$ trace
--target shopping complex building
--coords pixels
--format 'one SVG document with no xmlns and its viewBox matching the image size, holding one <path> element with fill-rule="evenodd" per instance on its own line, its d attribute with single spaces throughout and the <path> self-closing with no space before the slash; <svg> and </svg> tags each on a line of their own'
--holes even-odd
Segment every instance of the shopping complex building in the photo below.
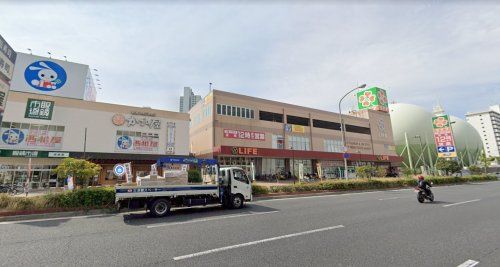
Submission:
<svg viewBox="0 0 500 267">
<path fill-rule="evenodd" d="M 189 114 L 154 109 L 95 102 L 95 90 L 88 65 L 80 64 L 26 54 L 18 53 L 6 109 L 0 131 L 0 184 L 11 183 L 21 184 L 29 177 L 30 187 L 35 188 L 61 186 L 52 171 L 65 157 L 83 158 L 102 165 L 101 173 L 92 183 L 102 185 L 117 183 L 118 178 L 112 171 L 114 164 L 131 162 L 133 176 L 143 176 L 149 173 L 151 164 L 155 163 L 158 158 L 164 155 L 189 155 Z"/>
<path fill-rule="evenodd" d="M 331 112 L 222 91 L 214 90 L 191 109 L 190 144 L 191 152 L 200 157 L 218 159 L 221 165 L 236 165 L 255 172 L 256 176 L 293 173 L 298 178 L 300 169 L 305 174 L 321 173 L 326 178 L 342 177 L 344 173 L 344 154 L 348 161 L 349 172 L 353 172 L 356 166 L 368 165 L 383 166 L 390 172 L 396 172 L 402 160 L 395 152 L 390 116 L 388 112 L 369 109 L 356 111 L 343 116 L 345 125 L 347 153 L 344 152 L 339 114 Z"/>
</svg>

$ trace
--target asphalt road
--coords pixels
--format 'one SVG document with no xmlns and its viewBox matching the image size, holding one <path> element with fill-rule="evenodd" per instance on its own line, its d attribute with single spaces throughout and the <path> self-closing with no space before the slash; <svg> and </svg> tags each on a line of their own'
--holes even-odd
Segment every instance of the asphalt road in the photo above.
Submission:
<svg viewBox="0 0 500 267">
<path fill-rule="evenodd" d="M 126 214 L 0 223 L 0 266 L 60 265 L 155 266 L 457 266 L 469 260 L 480 263 L 476 266 L 500 266 L 500 181 L 433 188 L 437 200 L 433 203 L 418 204 L 413 190 L 396 190 L 257 201 L 240 210 L 223 210 L 219 207 L 178 210 L 169 218 L 151 218 L 143 214 Z"/>
</svg>

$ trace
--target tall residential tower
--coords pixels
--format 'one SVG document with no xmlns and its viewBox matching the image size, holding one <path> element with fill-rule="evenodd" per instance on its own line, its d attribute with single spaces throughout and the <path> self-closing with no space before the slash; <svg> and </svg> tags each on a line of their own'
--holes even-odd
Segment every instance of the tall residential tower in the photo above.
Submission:
<svg viewBox="0 0 500 267">
<path fill-rule="evenodd" d="M 471 112 L 466 114 L 466 119 L 479 133 L 483 142 L 485 154 L 489 157 L 500 157 L 500 105 L 495 105 L 490 107 L 488 111 L 476 112 Z"/>
<path fill-rule="evenodd" d="M 184 94 L 180 98 L 179 112 L 186 113 L 197 103 L 201 100 L 201 95 L 195 95 L 190 87 L 184 87 Z"/>
</svg>

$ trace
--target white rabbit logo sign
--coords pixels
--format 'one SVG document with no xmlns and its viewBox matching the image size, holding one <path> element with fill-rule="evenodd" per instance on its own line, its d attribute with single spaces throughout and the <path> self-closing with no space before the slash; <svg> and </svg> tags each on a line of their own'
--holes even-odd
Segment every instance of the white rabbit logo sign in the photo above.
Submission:
<svg viewBox="0 0 500 267">
<path fill-rule="evenodd" d="M 26 82 L 32 87 L 38 90 L 45 91 L 53 91 L 58 89 L 62 87 L 66 82 L 67 76 L 65 70 L 59 65 L 51 61 L 38 61 L 29 65 L 26 69 L 24 74 Z"/>
</svg>

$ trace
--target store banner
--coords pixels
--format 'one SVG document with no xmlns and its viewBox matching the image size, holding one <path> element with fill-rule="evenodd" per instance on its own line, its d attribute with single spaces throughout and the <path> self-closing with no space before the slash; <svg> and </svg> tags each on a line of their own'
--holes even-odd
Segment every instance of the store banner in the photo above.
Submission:
<svg viewBox="0 0 500 267">
<path fill-rule="evenodd" d="M 25 118 L 36 119 L 51 120 L 52 118 L 54 103 L 54 101 L 52 101 L 33 99 L 29 98 L 27 102 L 25 113 Z"/>
<path fill-rule="evenodd" d="M 74 181 L 72 176 L 68 176 L 67 179 L 68 190 L 73 190 L 74 188 Z"/>
<path fill-rule="evenodd" d="M 292 132 L 295 133 L 305 133 L 305 126 L 299 125 L 292 125 Z"/>
<path fill-rule="evenodd" d="M 223 132 L 224 134 L 224 138 L 243 139 L 248 140 L 265 141 L 265 133 L 252 131 L 240 130 L 224 129 Z"/>
<path fill-rule="evenodd" d="M 438 116 L 434 116 L 432 119 L 434 138 L 438 155 L 438 157 L 447 158 L 456 158 L 457 154 L 455 144 L 451 127 L 450 119 L 448 115 L 440 115 Z"/>
<path fill-rule="evenodd" d="M 149 133 L 133 132 L 134 136 L 130 135 L 122 134 L 117 133 L 116 138 L 116 143 L 115 150 L 119 152 L 158 152 L 159 144 L 159 138 L 158 134 Z"/>
<path fill-rule="evenodd" d="M 21 149 L 25 148 L 30 149 L 38 148 L 45 149 L 49 148 L 52 149 L 62 149 L 62 144 L 64 132 L 64 127 L 50 125 L 32 124 L 28 125 L 22 129 L 10 127 L 20 123 L 8 123 L 10 128 L 2 128 L 0 133 L 1 135 L 0 147 L 8 148 Z"/>
<path fill-rule="evenodd" d="M 123 165 L 125 169 L 126 184 L 127 183 L 132 183 L 132 171 L 131 162 L 127 163 L 124 163 Z"/>
</svg>

